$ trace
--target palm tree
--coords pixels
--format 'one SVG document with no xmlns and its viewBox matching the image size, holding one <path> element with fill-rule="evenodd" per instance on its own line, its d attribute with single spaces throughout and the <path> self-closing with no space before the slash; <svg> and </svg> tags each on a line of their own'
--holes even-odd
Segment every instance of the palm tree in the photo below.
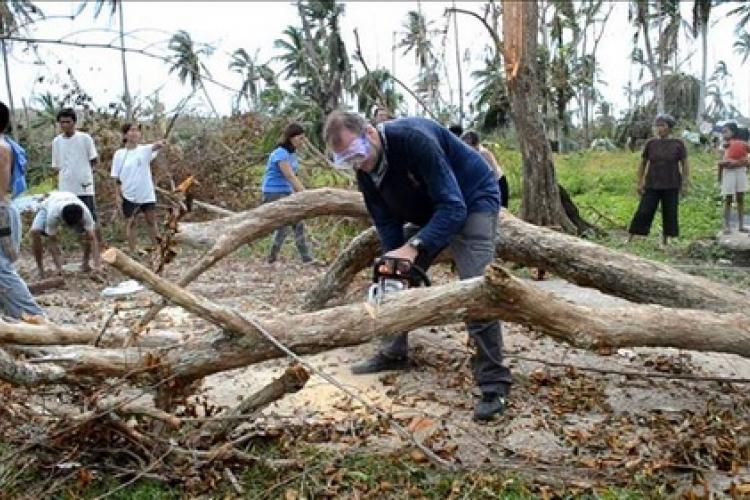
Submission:
<svg viewBox="0 0 750 500">
<path fill-rule="evenodd" d="M 738 39 L 734 42 L 733 47 L 735 52 L 742 57 L 742 63 L 745 64 L 750 56 L 750 33 L 745 29 L 738 35 Z M 750 16 L 750 9 L 748 12 Z"/>
<path fill-rule="evenodd" d="M 26 25 L 44 17 L 42 10 L 29 0 L 6 0 L 0 3 L 0 47 L 2 54 L 9 105 L 12 120 L 15 114 L 15 109 L 13 100 L 8 61 L 8 48 L 6 38 L 23 30 Z"/>
<path fill-rule="evenodd" d="M 236 50 L 232 55 L 232 60 L 229 65 L 229 69 L 242 75 L 243 80 L 241 88 L 237 97 L 237 108 L 241 98 L 244 97 L 250 106 L 256 110 L 259 106 L 259 97 L 264 87 L 270 86 L 274 84 L 274 73 L 266 63 L 262 64 L 258 64 L 258 53 L 257 49 L 254 56 L 250 56 L 245 49 L 241 48 Z"/>
<path fill-rule="evenodd" d="M 738 34 L 739 33 L 744 30 L 746 26 L 750 20 L 750 4 L 746 3 L 738 2 L 727 0 L 719 0 L 715 3 L 731 3 L 735 5 L 738 5 L 727 13 L 727 16 L 736 16 L 739 18 L 736 25 L 735 30 Z"/>
<path fill-rule="evenodd" d="M 126 116 L 128 121 L 132 120 L 133 116 L 133 106 L 132 99 L 129 88 L 126 60 L 126 55 L 124 39 L 124 23 L 123 4 L 122 0 L 95 0 L 93 17 L 97 19 L 106 6 L 108 6 L 110 19 L 117 14 L 119 15 L 119 31 L 123 86 L 123 100 L 126 106 Z M 84 9 L 88 2 L 84 1 L 80 7 L 79 12 Z"/>
<path fill-rule="evenodd" d="M 281 33 L 287 38 L 282 38 L 274 40 L 274 47 L 284 52 L 275 58 L 284 64 L 280 73 L 288 78 L 305 78 L 309 73 L 309 61 L 305 54 L 304 41 L 304 36 L 301 29 L 290 25 Z"/>
<path fill-rule="evenodd" d="M 418 11 L 408 11 L 407 19 L 403 26 L 404 30 L 403 37 L 397 46 L 404 49 L 403 55 L 413 52 L 419 71 L 417 86 L 427 97 L 431 102 L 433 109 L 437 108 L 436 104 L 439 98 L 439 88 L 438 60 L 435 55 L 430 37 L 435 33 L 432 22 L 428 22 L 423 14 Z"/>
<path fill-rule="evenodd" d="M 203 92 L 212 111 L 217 116 L 219 116 L 207 91 L 202 78 L 203 75 L 210 76 L 210 72 L 200 57 L 212 55 L 214 48 L 208 45 L 202 43 L 198 48 L 187 31 L 180 30 L 171 37 L 168 47 L 174 54 L 168 59 L 172 65 L 169 70 L 169 73 L 177 72 L 178 77 L 183 85 L 188 79 L 193 92 L 200 88 Z"/>
<path fill-rule="evenodd" d="M 53 134 L 57 125 L 57 113 L 59 110 L 60 106 L 56 99 L 49 91 L 41 95 L 34 96 L 34 102 L 41 107 L 36 111 L 36 115 L 34 119 L 31 123 L 31 127 L 34 128 L 51 127 Z"/>
<path fill-rule="evenodd" d="M 734 50 L 738 55 L 742 56 L 742 63 L 745 64 L 747 60 L 750 55 L 750 33 L 746 30 L 740 33 L 738 38 L 733 45 Z"/>
<path fill-rule="evenodd" d="M 390 110 L 396 110 L 403 99 L 402 95 L 395 91 L 391 74 L 387 69 L 376 69 L 356 80 L 352 86 L 352 91 L 357 97 L 357 104 L 360 112 L 368 113 L 373 107 L 376 104 L 384 106 Z M 386 102 L 382 102 L 384 98 Z"/>
<path fill-rule="evenodd" d="M 712 0 L 694 0 L 692 25 L 694 38 L 700 33 L 702 50 L 701 81 L 698 105 L 696 116 L 696 123 L 700 123 L 703 117 L 705 110 L 706 90 L 707 80 L 707 48 L 708 30 L 712 4 Z"/>
<path fill-rule="evenodd" d="M 470 74 L 477 82 L 474 90 L 476 98 L 472 111 L 478 112 L 476 120 L 484 130 L 489 130 L 504 126 L 509 122 L 510 104 L 508 97 L 503 66 L 501 59 L 493 55 L 485 57 L 485 67 L 474 71 Z"/>
<path fill-rule="evenodd" d="M 344 92 L 351 84 L 351 65 L 346 47 L 340 34 L 339 18 L 344 12 L 344 4 L 331 0 L 312 0 L 305 2 L 297 0 L 297 6 L 302 28 L 304 55 L 308 60 L 306 67 L 309 71 L 307 75 L 312 98 L 321 106 L 326 114 L 338 107 Z"/>
</svg>

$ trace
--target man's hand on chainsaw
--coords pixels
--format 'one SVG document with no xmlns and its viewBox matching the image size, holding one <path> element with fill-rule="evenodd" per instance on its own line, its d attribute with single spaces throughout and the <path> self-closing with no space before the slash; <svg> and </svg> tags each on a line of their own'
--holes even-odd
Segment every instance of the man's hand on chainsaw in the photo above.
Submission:
<svg viewBox="0 0 750 500">
<path fill-rule="evenodd" d="M 405 259 L 413 263 L 417 256 L 419 251 L 411 245 L 407 243 L 396 249 L 390 251 L 385 254 L 386 257 L 393 257 L 398 258 Z"/>
</svg>

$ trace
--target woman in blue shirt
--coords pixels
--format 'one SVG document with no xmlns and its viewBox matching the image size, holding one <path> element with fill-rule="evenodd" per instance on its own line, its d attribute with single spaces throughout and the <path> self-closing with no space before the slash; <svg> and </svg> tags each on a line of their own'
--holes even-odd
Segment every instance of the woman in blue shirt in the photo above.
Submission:
<svg viewBox="0 0 750 500">
<path fill-rule="evenodd" d="M 299 166 L 296 149 L 302 142 L 304 138 L 304 130 L 300 124 L 293 122 L 286 126 L 278 146 L 269 156 L 262 182 L 262 199 L 263 203 L 273 202 L 294 193 L 303 191 L 304 187 L 296 175 Z M 294 226 L 295 242 L 303 263 L 309 263 L 313 261 L 306 243 L 303 223 L 299 222 Z M 269 264 L 275 262 L 282 245 L 287 235 L 289 226 L 282 226 L 276 230 L 268 260 Z"/>
</svg>

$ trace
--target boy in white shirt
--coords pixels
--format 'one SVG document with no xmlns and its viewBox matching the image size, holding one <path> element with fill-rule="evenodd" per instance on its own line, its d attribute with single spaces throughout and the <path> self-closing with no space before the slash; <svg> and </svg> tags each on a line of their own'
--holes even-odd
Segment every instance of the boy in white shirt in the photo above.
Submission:
<svg viewBox="0 0 750 500">
<path fill-rule="evenodd" d="M 89 134 L 76 130 L 77 113 L 71 108 L 64 108 L 57 114 L 57 120 L 62 133 L 55 137 L 52 146 L 52 168 L 59 170 L 58 183 L 58 191 L 74 193 L 88 209 L 96 224 L 97 217 L 93 171 L 98 162 L 98 154 L 93 140 Z M 85 262 L 91 251 L 89 243 L 84 241 Z M 99 237 L 98 227 L 97 236 Z"/>
<path fill-rule="evenodd" d="M 57 241 L 57 233 L 61 222 L 66 226 L 84 234 L 89 242 L 82 242 L 84 248 L 89 247 L 93 249 L 93 266 L 95 270 L 101 269 L 98 241 L 95 232 L 96 228 L 93 216 L 86 205 L 75 194 L 67 192 L 52 192 L 42 203 L 33 221 L 31 228 L 32 246 L 38 273 L 40 279 L 44 277 L 42 236 L 48 237 L 48 246 L 58 274 L 62 274 L 62 263 L 61 254 Z M 81 268 L 86 273 L 91 270 L 89 263 L 89 254 L 85 252 Z"/>
<path fill-rule="evenodd" d="M 96 213 L 94 199 L 95 193 L 93 177 L 93 169 L 98 161 L 98 154 L 93 140 L 89 134 L 76 130 L 76 112 L 70 108 L 65 108 L 58 113 L 57 117 L 62 133 L 55 137 L 52 147 L 52 168 L 59 170 L 58 190 L 62 192 L 69 192 L 77 195 L 90 211 L 96 221 Z"/>
</svg>

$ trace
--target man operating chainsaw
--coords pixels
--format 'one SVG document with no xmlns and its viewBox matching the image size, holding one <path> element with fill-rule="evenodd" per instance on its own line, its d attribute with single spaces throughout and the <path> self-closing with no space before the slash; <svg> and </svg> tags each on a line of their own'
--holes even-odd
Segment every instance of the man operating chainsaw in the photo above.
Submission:
<svg viewBox="0 0 750 500">
<path fill-rule="evenodd" d="M 341 169 L 353 168 L 366 205 L 374 221 L 386 258 L 404 259 L 425 270 L 443 248 L 450 247 L 460 279 L 480 276 L 494 255 L 500 196 L 494 172 L 487 168 L 481 156 L 444 127 L 433 121 L 421 118 L 403 118 L 372 126 L 359 114 L 347 112 L 334 112 L 328 116 L 323 133 L 326 144 L 334 154 L 334 164 Z M 482 398 L 475 407 L 474 418 L 483 421 L 490 420 L 503 413 L 511 382 L 510 372 L 502 363 L 502 338 L 500 322 L 467 323 L 467 329 L 478 350 L 472 360 L 475 379 L 482 393 Z M 379 350 L 373 357 L 353 367 L 352 371 L 357 374 L 404 369 L 408 366 L 408 333 L 400 333 L 386 338 Z"/>
</svg>

